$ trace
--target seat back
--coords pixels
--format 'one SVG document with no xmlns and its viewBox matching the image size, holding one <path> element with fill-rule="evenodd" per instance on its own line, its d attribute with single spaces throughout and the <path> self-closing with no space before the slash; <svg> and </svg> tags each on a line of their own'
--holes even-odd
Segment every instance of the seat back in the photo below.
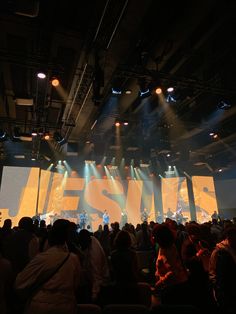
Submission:
<svg viewBox="0 0 236 314">
<path fill-rule="evenodd" d="M 193 306 L 189 305 L 159 305 L 154 307 L 153 307 L 151 311 L 151 314 L 178 314 L 176 313 L 185 314 L 199 314 L 199 310 Z"/>
<path fill-rule="evenodd" d="M 152 299 L 151 291 L 151 288 L 149 284 L 145 282 L 138 282 L 139 301 L 139 303 L 148 307 L 152 306 L 151 305 Z"/>
<path fill-rule="evenodd" d="M 93 304 L 78 304 L 77 307 L 77 313 L 80 314 L 101 314 L 102 312 L 102 308 L 101 310 L 100 306 Z"/>
<path fill-rule="evenodd" d="M 106 306 L 105 306 L 103 310 L 103 314 L 147 314 L 149 313 L 149 309 L 146 306 L 138 304 L 111 304 Z"/>
</svg>

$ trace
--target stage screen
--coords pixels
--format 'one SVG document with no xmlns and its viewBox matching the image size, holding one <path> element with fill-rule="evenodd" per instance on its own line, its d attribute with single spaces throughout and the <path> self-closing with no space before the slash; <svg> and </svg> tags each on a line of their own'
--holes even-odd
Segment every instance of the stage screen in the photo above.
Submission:
<svg viewBox="0 0 236 314">
<path fill-rule="evenodd" d="M 162 193 L 163 215 L 164 219 L 167 218 L 175 219 L 180 214 L 182 214 L 182 222 L 186 222 L 191 220 L 190 215 L 188 194 L 186 178 L 184 177 L 175 177 L 171 178 L 161 178 Z"/>
<path fill-rule="evenodd" d="M 192 178 L 192 182 L 196 212 L 197 221 L 199 221 L 202 223 L 211 220 L 211 216 L 216 209 L 217 213 L 218 211 L 216 196 L 214 182 L 212 177 L 208 176 L 193 176 Z"/>
<path fill-rule="evenodd" d="M 39 213 L 40 217 L 46 220 L 47 224 L 52 223 L 57 218 L 65 218 L 79 224 L 79 215 L 84 209 L 88 215 L 88 223 L 91 227 L 92 231 L 96 230 L 99 224 L 102 224 L 102 215 L 106 209 L 110 216 L 110 222 L 119 221 L 122 227 L 126 222 L 130 222 L 135 225 L 142 222 L 143 213 L 146 212 L 149 221 L 156 221 L 162 210 L 164 220 L 168 215 L 168 208 L 172 213 L 171 218 L 177 220 L 177 214 L 182 213 L 183 222 L 191 220 L 187 184 L 185 177 L 161 178 L 161 190 L 155 185 L 154 180 L 149 179 L 144 180 L 138 179 L 121 180 L 118 176 L 114 178 L 112 176 L 104 178 L 94 176 L 83 178 L 79 177 L 75 171 L 68 174 L 68 172 L 58 173 L 40 169 L 36 167 L 31 168 L 23 167 L 3 167 L 0 195 L 0 209 L 2 222 L 7 218 L 12 219 L 13 225 L 17 225 L 20 218 L 24 216 L 28 216 L 32 217 Z M 213 178 L 211 177 L 193 177 L 192 180 L 197 219 L 200 223 L 211 219 L 211 215 L 217 208 Z M 162 203 L 162 208 L 160 211 L 160 203 Z"/>
</svg>

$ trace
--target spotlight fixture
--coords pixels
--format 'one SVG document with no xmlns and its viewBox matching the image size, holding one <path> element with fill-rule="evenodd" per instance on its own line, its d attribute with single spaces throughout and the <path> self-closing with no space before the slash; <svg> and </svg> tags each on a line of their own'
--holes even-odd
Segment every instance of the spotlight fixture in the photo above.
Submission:
<svg viewBox="0 0 236 314">
<path fill-rule="evenodd" d="M 174 91 L 174 88 L 172 87 L 168 87 L 167 90 L 168 94 L 169 93 Z"/>
<path fill-rule="evenodd" d="M 60 134 L 61 133 L 57 131 L 55 132 L 54 133 L 53 138 L 58 144 L 63 145 L 66 143 L 66 139 Z"/>
<path fill-rule="evenodd" d="M 51 80 L 51 84 L 55 87 L 59 86 L 60 84 L 59 80 L 57 79 L 59 78 L 53 77 Z"/>
<path fill-rule="evenodd" d="M 161 87 L 157 87 L 155 91 L 155 93 L 159 95 L 160 93 L 161 95 L 162 91 Z"/>
<path fill-rule="evenodd" d="M 149 88 L 148 88 L 144 90 L 140 90 L 140 97 L 149 96 L 150 92 Z"/>
<path fill-rule="evenodd" d="M 176 102 L 176 100 L 173 96 L 173 95 L 168 94 L 166 98 L 166 102 L 170 103 L 173 102 L 171 103 Z"/>
<path fill-rule="evenodd" d="M 129 89 L 128 88 L 125 92 L 125 94 L 131 94 L 133 92 Z"/>
<path fill-rule="evenodd" d="M 46 74 L 42 72 L 38 72 L 37 75 L 37 77 L 41 79 L 45 79 L 46 78 Z"/>
<path fill-rule="evenodd" d="M 117 127 L 121 126 L 120 125 L 120 122 L 116 122 L 115 125 Z"/>
<path fill-rule="evenodd" d="M 123 92 L 121 90 L 116 88 L 112 88 L 112 94 L 115 95 L 119 95 Z"/>
<path fill-rule="evenodd" d="M 224 101 L 226 100 L 221 100 L 218 104 L 219 105 L 217 105 L 219 109 L 223 110 L 227 110 L 232 107 L 231 106 L 228 102 Z"/>
<path fill-rule="evenodd" d="M 85 164 L 95 164 L 96 162 L 97 161 L 91 160 L 85 160 Z"/>
<path fill-rule="evenodd" d="M 113 170 L 119 169 L 118 168 L 118 166 L 113 165 L 112 164 L 109 168 Z"/>
<path fill-rule="evenodd" d="M 151 92 L 150 94 L 150 89 L 147 82 L 145 78 L 143 78 L 139 80 L 139 88 L 140 86 L 139 92 L 139 96 L 143 98 L 150 96 Z"/>
<path fill-rule="evenodd" d="M 45 140 L 49 140 L 50 139 L 50 135 L 49 134 L 45 134 L 44 137 Z"/>
<path fill-rule="evenodd" d="M 1 130 L 0 131 L 0 141 L 5 141 L 7 139 L 7 135 L 5 131 Z"/>
<path fill-rule="evenodd" d="M 140 167 L 143 168 L 148 168 L 150 165 L 151 164 L 145 163 L 140 163 Z"/>
<path fill-rule="evenodd" d="M 47 157 L 49 156 L 44 155 L 44 157 L 47 161 L 51 161 L 51 158 Z"/>
</svg>

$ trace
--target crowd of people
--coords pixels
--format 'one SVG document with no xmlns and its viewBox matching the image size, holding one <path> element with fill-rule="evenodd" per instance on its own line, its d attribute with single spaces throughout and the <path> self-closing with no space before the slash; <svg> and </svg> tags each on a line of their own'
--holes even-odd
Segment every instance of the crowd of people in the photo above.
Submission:
<svg viewBox="0 0 236 314">
<path fill-rule="evenodd" d="M 235 220 L 220 220 L 214 216 L 211 221 L 199 225 L 196 221 L 180 224 L 167 217 L 163 223 L 143 221 L 136 226 L 128 222 L 121 228 L 118 222 L 110 223 L 109 218 L 104 211 L 103 225 L 99 225 L 98 230 L 92 232 L 80 226 L 79 233 L 77 224 L 65 219 L 58 219 L 52 225 L 46 225 L 44 220 L 39 221 L 28 217 L 22 217 L 17 227 L 12 228 L 11 219 L 6 219 L 0 231 L 0 313 L 31 313 L 38 314 L 56 313 L 60 314 L 69 313 L 77 313 L 77 303 L 90 303 L 97 304 L 102 307 L 110 303 L 139 303 L 138 283 L 143 280 L 149 285 L 152 296 L 151 306 L 163 304 L 189 304 L 199 309 L 225 313 L 236 313 L 236 307 L 235 301 L 236 295 L 236 227 Z M 140 251 L 148 261 L 148 276 L 139 265 Z"/>
</svg>

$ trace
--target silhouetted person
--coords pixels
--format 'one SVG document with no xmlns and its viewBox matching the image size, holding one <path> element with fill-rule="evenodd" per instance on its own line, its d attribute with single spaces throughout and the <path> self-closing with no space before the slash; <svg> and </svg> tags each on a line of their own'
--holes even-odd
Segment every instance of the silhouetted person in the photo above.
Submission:
<svg viewBox="0 0 236 314">
<path fill-rule="evenodd" d="M 209 272 L 210 278 L 213 288 L 215 297 L 218 304 L 223 313 L 236 313 L 236 249 L 236 226 L 226 228 L 224 235 L 224 240 L 217 244 L 216 247 L 212 253 L 210 260 Z"/>
<path fill-rule="evenodd" d="M 77 314 L 77 304 L 76 295 L 81 275 L 81 269 L 78 257 L 74 253 L 69 253 L 66 241 L 70 224 L 69 220 L 57 219 L 53 225 L 49 238 L 49 242 L 50 248 L 46 251 L 38 254 L 18 275 L 16 279 L 15 286 L 17 291 L 35 286 L 38 286 L 35 292 L 31 295 L 24 312 L 26 314 L 49 314 L 53 313 L 62 314 L 68 313 L 73 314 Z"/>
<path fill-rule="evenodd" d="M 17 231 L 13 234 L 9 240 L 9 245 L 5 252 L 5 256 L 11 261 L 14 273 L 16 274 L 22 270 L 32 258 L 38 254 L 39 250 L 39 242 L 37 238 L 34 233 L 33 222 L 32 218 L 28 217 L 24 217 L 20 219 L 18 226 L 19 226 Z"/>
</svg>

